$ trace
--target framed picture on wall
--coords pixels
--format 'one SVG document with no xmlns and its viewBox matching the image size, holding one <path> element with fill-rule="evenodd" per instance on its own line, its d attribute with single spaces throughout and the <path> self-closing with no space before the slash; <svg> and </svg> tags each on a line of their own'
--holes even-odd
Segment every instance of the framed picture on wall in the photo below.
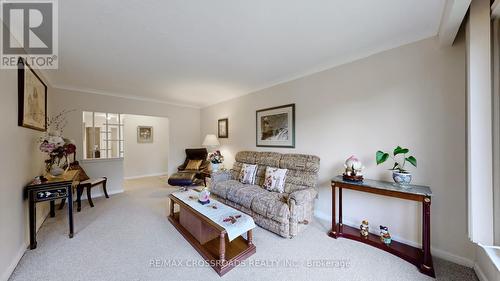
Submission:
<svg viewBox="0 0 500 281">
<path fill-rule="evenodd" d="M 153 127 L 151 126 L 138 126 L 137 129 L 137 142 L 140 143 L 153 143 Z"/>
<path fill-rule="evenodd" d="M 218 138 L 228 138 L 228 118 L 223 118 L 225 119 L 219 119 L 218 122 Z"/>
<path fill-rule="evenodd" d="M 295 104 L 290 104 L 276 107 L 258 110 L 256 113 L 256 143 L 257 147 L 272 147 L 295 148 Z"/>
<path fill-rule="evenodd" d="M 45 132 L 47 128 L 47 87 L 46 85 L 24 60 L 20 59 L 18 66 L 18 125 L 24 127 Z"/>
</svg>

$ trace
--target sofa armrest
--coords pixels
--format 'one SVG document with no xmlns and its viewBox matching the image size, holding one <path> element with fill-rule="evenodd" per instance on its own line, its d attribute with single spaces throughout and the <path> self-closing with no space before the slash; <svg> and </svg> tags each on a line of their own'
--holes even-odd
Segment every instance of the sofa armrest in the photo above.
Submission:
<svg viewBox="0 0 500 281">
<path fill-rule="evenodd" d="M 316 189 L 311 188 L 307 188 L 307 189 L 298 190 L 291 193 L 290 194 L 288 198 L 288 202 L 290 205 L 290 201 L 294 201 L 296 205 L 299 205 L 308 204 L 313 201 L 318 193 Z"/>
<path fill-rule="evenodd" d="M 215 184 L 219 182 L 230 180 L 232 179 L 232 174 L 230 170 L 226 170 L 222 171 L 212 172 L 211 177 L 211 181 L 214 185 Z"/>
</svg>

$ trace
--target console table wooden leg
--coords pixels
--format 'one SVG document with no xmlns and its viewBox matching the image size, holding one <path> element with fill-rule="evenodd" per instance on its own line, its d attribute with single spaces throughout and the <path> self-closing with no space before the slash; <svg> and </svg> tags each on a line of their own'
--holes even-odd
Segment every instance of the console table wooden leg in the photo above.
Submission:
<svg viewBox="0 0 500 281">
<path fill-rule="evenodd" d="M 222 265 L 224 263 L 225 259 L 225 232 L 223 232 L 220 235 L 220 239 L 219 252 L 220 256 L 219 259 Z"/>
<path fill-rule="evenodd" d="M 432 262 L 432 258 L 430 248 L 430 209 L 431 201 L 430 197 L 425 197 L 423 203 L 423 232 L 422 236 L 423 252 L 423 263 L 421 267 L 421 271 L 425 272 L 434 277 L 434 271 Z"/>
<path fill-rule="evenodd" d="M 69 230 L 69 238 L 73 238 L 74 234 L 74 230 L 73 213 L 73 202 L 72 187 L 71 185 L 67 187 L 68 205 L 68 212 Z"/>
<path fill-rule="evenodd" d="M 343 206 L 342 197 L 342 186 L 339 186 L 339 220 L 339 225 L 338 230 L 337 230 L 339 234 L 342 234 L 343 232 L 343 227 L 342 210 Z"/>
<path fill-rule="evenodd" d="M 252 230 L 249 230 L 247 233 L 247 243 L 249 246 L 253 245 L 253 234 Z"/>
<path fill-rule="evenodd" d="M 333 183 L 331 184 L 332 202 L 332 224 L 331 229 L 329 235 L 330 236 L 334 238 L 337 238 L 337 234 L 336 215 L 336 191 L 335 184 Z"/>
<path fill-rule="evenodd" d="M 34 196 L 31 192 L 28 194 L 29 198 L 29 219 L 30 239 L 30 249 L 34 249 L 37 247 L 36 236 L 36 212 L 35 203 L 33 197 Z"/>
</svg>

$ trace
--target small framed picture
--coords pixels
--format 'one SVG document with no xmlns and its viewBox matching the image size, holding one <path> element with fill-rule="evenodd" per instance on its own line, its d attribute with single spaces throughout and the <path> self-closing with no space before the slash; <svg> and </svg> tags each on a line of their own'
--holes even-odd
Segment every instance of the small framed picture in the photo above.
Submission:
<svg viewBox="0 0 500 281">
<path fill-rule="evenodd" d="M 295 104 L 291 104 L 259 110 L 256 113 L 256 147 L 272 147 L 295 148 Z"/>
<path fill-rule="evenodd" d="M 24 60 L 20 59 L 18 66 L 18 125 L 24 127 L 45 132 L 47 128 L 47 86 L 41 79 Z"/>
<path fill-rule="evenodd" d="M 137 142 L 140 143 L 153 143 L 153 127 L 151 126 L 138 126 L 137 129 Z"/>
<path fill-rule="evenodd" d="M 223 118 L 225 119 L 219 119 L 218 122 L 218 138 L 228 138 L 228 118 Z"/>
</svg>

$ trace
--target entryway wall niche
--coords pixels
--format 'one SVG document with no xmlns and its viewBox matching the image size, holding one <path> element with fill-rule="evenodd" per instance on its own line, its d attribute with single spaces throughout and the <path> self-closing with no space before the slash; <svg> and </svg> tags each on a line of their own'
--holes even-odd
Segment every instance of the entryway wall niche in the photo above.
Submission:
<svg viewBox="0 0 500 281">
<path fill-rule="evenodd" d="M 169 118 L 149 116 L 125 114 L 123 115 L 124 141 L 124 178 L 128 179 L 152 176 L 164 175 L 168 173 L 169 131 Z M 152 127 L 152 142 L 138 142 L 138 126 Z"/>
</svg>

